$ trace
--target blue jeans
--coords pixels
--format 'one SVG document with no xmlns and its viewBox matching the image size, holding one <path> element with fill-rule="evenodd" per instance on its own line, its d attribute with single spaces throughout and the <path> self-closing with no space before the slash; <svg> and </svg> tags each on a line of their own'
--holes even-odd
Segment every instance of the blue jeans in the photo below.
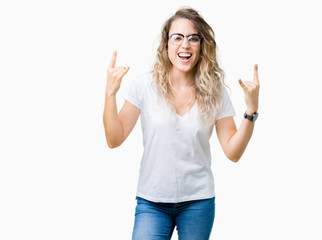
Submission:
<svg viewBox="0 0 322 240">
<path fill-rule="evenodd" d="M 175 226 L 177 226 L 178 236 L 178 240 L 208 240 L 210 236 L 214 220 L 215 212 L 215 199 L 213 198 L 176 203 L 157 203 L 149 201 L 139 197 L 137 197 L 137 204 L 135 212 L 135 220 L 132 238 L 132 240 L 170 240 Z"/>
</svg>

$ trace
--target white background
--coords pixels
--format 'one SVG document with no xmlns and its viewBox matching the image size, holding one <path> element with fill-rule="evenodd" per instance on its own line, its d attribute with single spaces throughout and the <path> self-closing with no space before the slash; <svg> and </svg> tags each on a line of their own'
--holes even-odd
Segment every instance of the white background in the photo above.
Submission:
<svg viewBox="0 0 322 240">
<path fill-rule="evenodd" d="M 253 137 L 242 159 L 236 164 L 231 162 L 224 156 L 214 133 L 211 140 L 216 197 L 216 217 L 211 239 L 221 240 L 242 239 L 254 240 L 277 239 L 322 239 L 321 148 L 321 65 L 322 43 L 321 28 L 322 17 L 318 1 L 249 0 L 191 1 L 129 1 L 39 1 L 1 1 L 0 8 L 0 81 L 0 240 L 19 239 L 130 239 L 134 220 L 135 197 L 142 146 L 142 136 L 139 122 L 125 143 L 117 149 L 109 149 L 106 144 L 102 120 L 106 79 L 106 69 L 114 49 L 118 50 L 117 66 L 130 66 L 130 70 L 123 81 L 122 89 L 139 75 L 151 69 L 162 23 L 181 6 L 190 6 L 196 8 L 214 29 L 220 53 L 221 65 L 227 76 L 226 81 L 232 91 L 231 98 L 237 114 L 235 121 L 238 126 L 245 108 L 243 92 L 238 83 L 238 78 L 253 80 L 253 65 L 258 62 L 261 87 L 259 116 Z M 119 110 L 123 102 L 122 98 L 118 97 Z M 178 239 L 175 232 L 173 239 Z"/>
</svg>

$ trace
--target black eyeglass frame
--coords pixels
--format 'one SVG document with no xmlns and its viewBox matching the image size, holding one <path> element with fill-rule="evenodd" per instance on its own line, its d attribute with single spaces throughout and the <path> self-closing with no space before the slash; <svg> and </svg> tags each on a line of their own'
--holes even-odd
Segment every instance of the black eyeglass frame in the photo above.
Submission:
<svg viewBox="0 0 322 240">
<path fill-rule="evenodd" d="M 168 37 L 170 40 L 173 35 L 178 35 L 184 37 L 182 38 L 187 37 L 187 38 L 189 42 L 189 37 L 194 36 L 198 36 L 200 39 L 200 44 L 202 42 L 203 38 L 201 35 L 197 34 L 184 35 L 180 33 L 174 33 L 168 36 Z"/>
</svg>

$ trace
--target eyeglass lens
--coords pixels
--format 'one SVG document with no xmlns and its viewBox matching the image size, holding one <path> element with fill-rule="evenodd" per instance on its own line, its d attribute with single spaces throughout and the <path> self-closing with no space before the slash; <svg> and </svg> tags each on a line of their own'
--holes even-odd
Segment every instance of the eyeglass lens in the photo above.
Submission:
<svg viewBox="0 0 322 240">
<path fill-rule="evenodd" d="M 188 37 L 187 38 L 190 44 L 194 45 L 199 44 L 200 40 L 201 40 L 200 36 L 196 34 L 192 34 L 187 36 L 185 36 L 181 34 L 174 34 L 170 35 L 170 38 L 173 44 L 178 45 L 182 43 L 184 39 L 184 37 Z"/>
</svg>

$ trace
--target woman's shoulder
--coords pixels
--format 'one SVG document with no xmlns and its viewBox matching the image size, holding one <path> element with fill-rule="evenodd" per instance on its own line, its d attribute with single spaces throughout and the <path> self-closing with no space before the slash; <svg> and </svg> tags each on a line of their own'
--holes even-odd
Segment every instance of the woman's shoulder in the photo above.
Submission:
<svg viewBox="0 0 322 240">
<path fill-rule="evenodd" d="M 145 95 L 146 92 L 150 92 L 153 91 L 154 87 L 154 79 L 153 74 L 152 72 L 149 72 L 139 75 L 133 79 L 133 80 L 128 83 L 127 87 L 124 88 L 129 89 L 129 91 L 135 92 L 136 95 L 140 95 L 141 96 Z"/>
<path fill-rule="evenodd" d="M 136 77 L 133 81 L 134 84 L 144 86 L 153 81 L 153 74 L 152 72 L 148 72 L 143 74 L 142 74 Z"/>
<path fill-rule="evenodd" d="M 227 88 L 230 90 L 228 86 L 223 83 L 222 82 L 220 88 L 221 96 L 222 98 L 226 98 L 228 96 L 229 98 L 230 93 L 229 95 Z"/>
<path fill-rule="evenodd" d="M 153 79 L 153 73 L 151 72 L 148 72 L 141 74 L 136 77 L 136 79 L 138 79 L 142 81 L 152 81 Z"/>
</svg>

